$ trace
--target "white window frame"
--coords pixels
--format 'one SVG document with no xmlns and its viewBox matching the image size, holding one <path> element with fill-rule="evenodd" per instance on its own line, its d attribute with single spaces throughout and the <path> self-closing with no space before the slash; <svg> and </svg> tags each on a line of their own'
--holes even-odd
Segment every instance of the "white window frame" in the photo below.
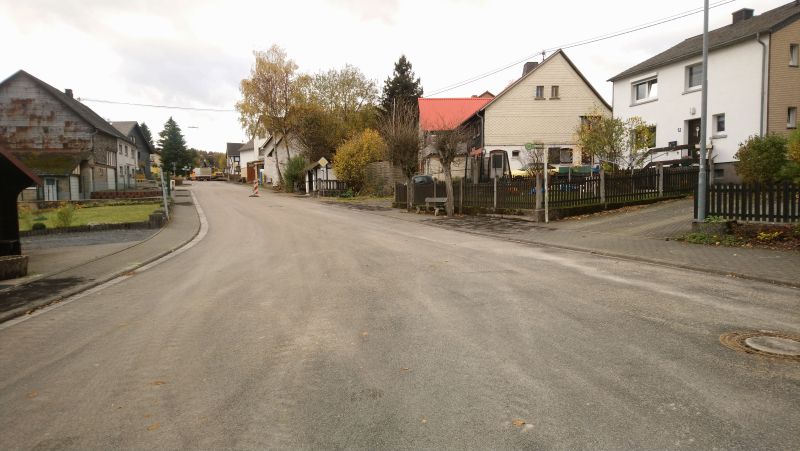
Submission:
<svg viewBox="0 0 800 451">
<path fill-rule="evenodd" d="M 726 131 L 727 127 L 725 113 L 721 113 L 712 115 L 712 132 L 714 137 L 726 137 Z M 720 131 L 718 127 L 720 117 L 723 122 L 723 129 Z"/>
<path fill-rule="evenodd" d="M 544 99 L 544 85 L 537 85 L 535 88 L 535 98 L 538 99 Z"/>
<path fill-rule="evenodd" d="M 792 67 L 796 67 L 800 66 L 800 44 L 790 44 L 790 60 L 789 65 Z"/>
<path fill-rule="evenodd" d="M 635 81 L 631 83 L 632 89 L 631 93 L 632 97 L 632 104 L 637 104 L 654 101 L 658 99 L 658 78 L 659 77 L 655 76 Z M 642 85 L 645 85 L 647 90 L 647 95 L 641 99 L 637 98 L 637 88 Z M 653 95 L 653 86 L 655 86 L 655 95 Z"/>
<path fill-rule="evenodd" d="M 787 112 L 787 128 L 792 129 L 797 129 L 797 117 L 798 107 L 788 107 Z"/>
<path fill-rule="evenodd" d="M 557 85 L 552 85 L 551 88 L 550 99 L 560 99 L 560 87 Z"/>
<path fill-rule="evenodd" d="M 691 75 L 693 69 L 698 68 L 702 71 L 702 63 L 697 63 L 685 67 L 685 89 L 688 93 L 688 91 L 694 91 L 702 89 L 702 79 L 703 77 L 701 72 L 699 83 L 695 85 L 691 85 Z"/>
</svg>

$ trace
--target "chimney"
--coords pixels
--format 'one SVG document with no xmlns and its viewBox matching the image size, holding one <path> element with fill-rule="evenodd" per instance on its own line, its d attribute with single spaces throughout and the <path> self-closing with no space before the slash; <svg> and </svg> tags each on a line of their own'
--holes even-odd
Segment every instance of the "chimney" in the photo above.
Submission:
<svg viewBox="0 0 800 451">
<path fill-rule="evenodd" d="M 67 97 L 72 98 L 73 98 L 73 93 L 72 89 L 65 89 L 65 91 L 64 92 Z"/>
<path fill-rule="evenodd" d="M 523 76 L 528 73 L 532 70 L 537 67 L 539 63 L 537 62 L 526 62 L 524 65 L 523 72 Z"/>
<path fill-rule="evenodd" d="M 753 17 L 754 9 L 744 8 L 739 10 L 732 13 L 732 23 L 735 24 L 742 21 L 749 19 Z"/>
</svg>

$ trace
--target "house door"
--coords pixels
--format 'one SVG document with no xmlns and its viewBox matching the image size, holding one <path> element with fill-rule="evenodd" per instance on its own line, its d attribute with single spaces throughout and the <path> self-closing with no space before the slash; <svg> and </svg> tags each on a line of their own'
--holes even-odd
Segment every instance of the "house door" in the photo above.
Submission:
<svg viewBox="0 0 800 451">
<path fill-rule="evenodd" d="M 687 121 L 688 142 L 687 143 L 691 152 L 700 144 L 701 120 L 699 119 Z"/>
<path fill-rule="evenodd" d="M 57 184 L 57 180 L 53 178 L 45 178 L 44 182 L 44 193 L 45 199 L 43 200 L 50 201 L 58 201 Z"/>
<path fill-rule="evenodd" d="M 80 191 L 79 176 L 75 175 L 71 175 L 69 180 L 70 182 L 70 200 L 80 200 Z"/>
</svg>

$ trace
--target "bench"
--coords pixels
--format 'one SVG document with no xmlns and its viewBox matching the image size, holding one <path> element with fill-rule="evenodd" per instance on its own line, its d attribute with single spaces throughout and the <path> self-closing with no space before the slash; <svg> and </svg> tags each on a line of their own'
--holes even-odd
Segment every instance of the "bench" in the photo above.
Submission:
<svg viewBox="0 0 800 451">
<path fill-rule="evenodd" d="M 426 206 L 426 210 L 432 208 L 434 212 L 435 216 L 438 216 L 439 211 L 445 209 L 447 201 L 447 197 L 426 197 L 425 200 Z M 417 211 L 419 214 L 419 207 L 417 207 Z"/>
</svg>

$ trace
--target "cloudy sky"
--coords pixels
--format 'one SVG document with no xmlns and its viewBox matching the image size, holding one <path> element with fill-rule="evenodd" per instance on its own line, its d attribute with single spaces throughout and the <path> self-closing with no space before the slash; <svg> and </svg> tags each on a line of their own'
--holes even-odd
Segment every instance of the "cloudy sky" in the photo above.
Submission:
<svg viewBox="0 0 800 451">
<path fill-rule="evenodd" d="M 22 68 L 58 88 L 72 88 L 76 97 L 144 104 L 231 110 L 239 97 L 238 83 L 249 74 L 253 50 L 265 50 L 274 43 L 284 47 L 305 73 L 352 64 L 382 85 L 401 53 L 408 56 L 427 94 L 531 56 L 540 51 L 635 27 L 702 7 L 701 0 L 674 0 L 667 2 L 616 0 L 612 2 L 504 0 L 306 0 L 284 1 L 184 0 L 0 0 L 0 80 Z M 606 99 L 611 100 L 609 77 L 690 36 L 702 33 L 702 14 L 695 15 L 604 41 L 565 50 L 570 57 Z M 207 112 L 119 105 L 85 101 L 102 116 L 114 120 L 144 120 L 156 134 L 171 115 L 183 129 L 190 147 L 224 152 L 225 142 L 246 140 L 235 111 Z M 489 90 L 496 93 L 521 74 L 521 64 L 435 97 L 467 96 Z M 789 0 L 735 0 L 711 9 L 711 29 L 728 24 L 733 11 L 747 7 L 759 13 L 784 4 Z M 712 6 L 729 0 L 711 0 Z"/>
</svg>

